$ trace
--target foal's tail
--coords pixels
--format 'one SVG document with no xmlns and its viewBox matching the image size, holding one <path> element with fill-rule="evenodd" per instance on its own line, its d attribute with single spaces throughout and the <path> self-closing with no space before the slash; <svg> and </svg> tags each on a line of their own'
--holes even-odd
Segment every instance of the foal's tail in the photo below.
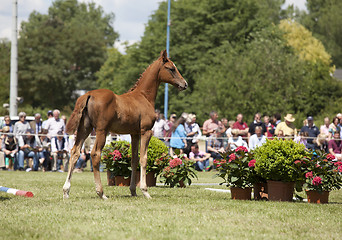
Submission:
<svg viewBox="0 0 342 240">
<path fill-rule="evenodd" d="M 77 130 L 78 127 L 81 119 L 82 118 L 84 109 L 86 109 L 89 99 L 92 96 L 88 94 L 84 94 L 86 95 L 83 95 L 77 99 L 74 110 L 70 118 L 67 123 L 66 128 L 66 133 L 70 134 L 74 134 L 75 130 Z"/>
</svg>

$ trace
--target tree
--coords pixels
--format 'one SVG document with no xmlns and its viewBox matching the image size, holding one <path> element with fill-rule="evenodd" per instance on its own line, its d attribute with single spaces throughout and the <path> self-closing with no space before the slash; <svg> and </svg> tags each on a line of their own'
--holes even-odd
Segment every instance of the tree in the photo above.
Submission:
<svg viewBox="0 0 342 240">
<path fill-rule="evenodd" d="M 19 91 L 21 96 L 24 96 L 25 103 L 35 107 L 39 106 L 44 107 L 56 107 L 60 108 L 71 103 L 73 91 L 77 89 L 85 89 L 90 90 L 97 87 L 95 74 L 106 60 L 106 47 L 112 46 L 118 35 L 113 29 L 112 24 L 113 18 L 113 14 L 106 15 L 101 7 L 96 7 L 95 3 L 78 3 L 77 0 L 56 0 L 49 9 L 49 13 L 45 15 L 35 12 L 31 13 L 29 21 L 22 23 L 19 42 Z"/>
<path fill-rule="evenodd" d="M 1 40 L 0 41 L 0 102 L 3 103 L 9 103 L 9 97 L 10 77 L 10 51 L 11 53 L 10 46 L 10 42 L 5 39 Z M 8 114 L 8 112 L 6 109 L 2 109 L 1 112 L 3 114 Z"/>
</svg>

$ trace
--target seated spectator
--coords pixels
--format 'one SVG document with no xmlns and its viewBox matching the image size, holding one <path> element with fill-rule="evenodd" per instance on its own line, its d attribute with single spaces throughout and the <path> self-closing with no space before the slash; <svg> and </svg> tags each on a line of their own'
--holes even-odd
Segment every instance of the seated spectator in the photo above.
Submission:
<svg viewBox="0 0 342 240">
<path fill-rule="evenodd" d="M 9 115 L 5 115 L 7 116 L 4 116 L 4 121 L 2 125 L 1 126 L 1 132 L 3 128 L 7 126 L 8 128 L 9 126 L 9 132 L 12 133 L 13 131 L 13 125 L 11 124 L 11 120 Z"/>
<path fill-rule="evenodd" d="M 265 135 L 262 134 L 262 130 L 263 131 L 261 126 L 256 126 L 255 129 L 255 134 L 252 135 L 249 140 L 249 149 L 252 150 L 257 149 L 255 148 L 262 146 L 265 142 L 266 144 L 266 139 Z"/>
<path fill-rule="evenodd" d="M 202 136 L 202 134 L 199 126 L 196 122 L 196 115 L 194 114 L 189 114 L 186 120 L 185 126 L 185 130 L 187 135 L 187 151 L 184 152 L 188 155 L 189 154 L 191 150 L 191 146 L 198 142 L 200 137 Z"/>
<path fill-rule="evenodd" d="M 342 160 L 341 150 L 342 146 L 341 138 L 340 137 L 340 133 L 339 131 L 335 131 L 332 139 L 328 142 L 328 146 L 329 152 L 330 154 L 334 155 L 337 160 Z"/>
<path fill-rule="evenodd" d="M 329 126 L 330 139 L 333 136 L 336 131 L 340 132 L 341 130 L 339 126 L 338 127 L 339 121 L 338 117 L 334 117 L 332 122 Z"/>
<path fill-rule="evenodd" d="M 53 164 L 52 171 L 54 171 L 63 172 L 64 170 L 63 160 L 67 161 L 68 159 L 68 143 L 64 137 L 63 133 L 64 132 L 60 131 L 58 132 L 57 133 L 57 137 L 53 137 L 51 140 L 51 152 L 53 159 Z"/>
<path fill-rule="evenodd" d="M 246 142 L 246 141 L 243 140 L 241 136 L 238 135 L 239 131 L 238 129 L 232 129 L 231 133 L 232 135 L 228 140 L 228 149 L 233 150 L 240 146 L 246 147 L 248 150 L 248 146 Z"/>
<path fill-rule="evenodd" d="M 21 137 L 21 136 L 25 134 L 29 129 L 31 129 L 30 125 L 26 120 L 26 113 L 24 112 L 20 112 L 18 116 L 19 116 L 19 121 L 18 121 L 14 124 L 13 131 L 13 132 L 18 139 L 19 141 Z"/>
<path fill-rule="evenodd" d="M 43 130 L 39 132 L 39 135 L 36 140 L 39 148 L 39 161 L 42 166 L 43 166 L 43 170 L 44 172 L 47 171 L 50 157 L 50 152 L 51 142 L 49 138 L 47 137 L 47 133 L 48 133 L 46 129 L 41 129 Z"/>
<path fill-rule="evenodd" d="M 199 151 L 199 147 L 197 143 L 191 146 L 191 151 L 189 155 L 189 158 L 197 162 L 195 164 L 195 169 L 199 171 L 210 171 L 209 161 L 209 157 L 212 155 L 210 153 L 202 152 L 204 151 Z"/>
<path fill-rule="evenodd" d="M 32 171 L 30 170 L 38 171 L 39 164 L 38 147 L 35 136 L 33 135 L 33 131 L 32 129 L 28 129 L 25 134 L 25 135 L 20 138 L 19 139 L 19 149 L 18 158 L 19 166 L 19 170 L 22 170 L 24 166 L 24 162 L 25 158 L 32 158 L 33 160 L 33 165 L 31 170 L 30 164 L 26 164 L 28 165 L 26 171 Z"/>
<path fill-rule="evenodd" d="M 207 149 L 209 153 L 210 153 L 212 158 L 217 159 L 222 159 L 221 153 L 224 153 L 226 149 L 225 148 L 224 140 L 222 137 L 222 133 L 223 129 L 222 128 L 218 128 L 214 133 L 214 134 L 210 136 L 207 142 Z"/>
<path fill-rule="evenodd" d="M 275 126 L 270 122 L 270 117 L 266 115 L 264 117 L 264 122 L 266 129 L 266 137 L 268 138 L 272 138 L 274 134 L 275 130 Z"/>
<path fill-rule="evenodd" d="M 297 131 L 293 123 L 295 120 L 295 118 L 291 115 L 293 114 L 287 114 L 284 118 L 285 121 L 284 122 L 280 122 L 277 126 L 274 134 L 278 136 L 280 129 L 285 137 L 293 137 L 297 135 Z"/>
<path fill-rule="evenodd" d="M 262 131 L 263 132 L 260 134 L 264 135 L 265 134 L 267 130 L 265 125 L 261 120 L 261 115 L 260 113 L 256 113 L 254 116 L 254 120 L 249 126 L 248 137 L 249 137 L 255 134 L 255 128 L 258 126 L 260 126 Z"/>
<path fill-rule="evenodd" d="M 248 135 L 249 129 L 247 123 L 243 121 L 243 116 L 241 113 L 237 115 L 237 120 L 235 123 L 234 122 L 233 129 L 238 129 L 239 131 L 239 136 L 240 136 L 245 140 L 246 140 Z"/>
<path fill-rule="evenodd" d="M 9 133 L 10 128 L 7 126 L 5 126 L 2 131 L 4 134 L 4 138 L 2 142 L 2 145 L 1 150 L 3 151 L 5 159 L 5 166 L 6 170 L 10 170 L 14 165 L 14 170 L 17 170 L 18 166 L 17 159 L 18 148 L 18 144 L 17 140 L 12 133 Z"/>
<path fill-rule="evenodd" d="M 32 128 L 34 133 L 34 134 L 38 134 L 42 129 L 41 113 L 40 115 L 40 113 L 36 113 L 35 116 L 35 120 L 29 122 L 31 130 Z"/>
<path fill-rule="evenodd" d="M 297 135 L 294 140 L 296 143 L 303 144 L 306 148 L 307 144 L 308 132 L 304 132 L 302 131 L 300 133 L 299 131 L 298 137 Z"/>
<path fill-rule="evenodd" d="M 328 144 L 329 139 L 328 138 L 328 134 L 326 134 L 320 133 L 314 142 L 315 142 L 316 145 L 318 150 L 319 150 L 324 153 L 329 153 Z"/>
<path fill-rule="evenodd" d="M 228 129 L 226 131 L 226 135 L 229 139 L 232 135 L 232 132 L 233 126 L 235 122 L 236 121 L 230 120 L 228 123 Z"/>
<path fill-rule="evenodd" d="M 318 127 L 315 126 L 313 117 L 311 116 L 307 117 L 308 125 L 302 127 L 301 132 L 307 132 L 308 137 L 307 138 L 306 148 L 309 149 L 314 150 L 316 147 L 314 142 L 313 141 L 320 133 Z"/>
<path fill-rule="evenodd" d="M 174 153 L 174 150 L 178 149 L 181 152 L 179 153 L 183 153 L 183 149 L 187 146 L 185 126 L 184 127 L 187 116 L 188 115 L 183 113 L 182 115 L 175 123 L 172 127 L 171 130 L 172 134 L 171 135 L 170 145 L 171 149 L 171 155 L 175 154 Z"/>
<path fill-rule="evenodd" d="M 324 134 L 329 135 L 329 129 L 330 121 L 328 117 L 325 117 L 324 120 L 324 124 L 320 126 L 320 133 Z"/>
<path fill-rule="evenodd" d="M 169 131 L 169 126 L 166 121 L 162 118 L 161 119 L 161 115 L 160 110 L 156 109 L 155 112 L 156 120 L 152 129 L 153 133 L 153 135 L 163 141 L 164 141 L 164 139 L 165 131 Z"/>
<path fill-rule="evenodd" d="M 281 139 L 285 139 L 285 136 L 283 131 L 281 130 L 279 130 L 277 136 L 277 138 Z"/>
</svg>

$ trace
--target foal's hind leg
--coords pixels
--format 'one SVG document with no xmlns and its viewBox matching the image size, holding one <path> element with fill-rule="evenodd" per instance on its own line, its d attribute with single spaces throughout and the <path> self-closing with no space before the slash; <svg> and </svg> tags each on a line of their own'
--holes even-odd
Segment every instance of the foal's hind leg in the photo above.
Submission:
<svg viewBox="0 0 342 240">
<path fill-rule="evenodd" d="M 132 172 L 131 177 L 130 188 L 131 196 L 137 196 L 136 191 L 136 179 L 137 171 L 136 171 L 138 164 L 138 157 L 139 139 L 140 139 L 139 135 L 131 135 L 132 143 L 131 141 L 132 151 L 132 159 L 131 164 Z"/>
<path fill-rule="evenodd" d="M 96 192 L 100 198 L 105 199 L 107 199 L 103 192 L 103 189 L 101 181 L 99 169 L 101 157 L 101 152 L 105 144 L 106 134 L 107 133 L 103 130 L 99 131 L 96 131 L 96 138 L 94 146 L 92 150 L 91 155 L 93 166 L 94 178 L 95 182 Z"/>
<path fill-rule="evenodd" d="M 69 161 L 69 165 L 68 174 L 65 183 L 63 187 L 63 198 L 65 199 L 69 198 L 69 194 L 71 185 L 70 180 L 71 182 L 72 173 L 74 169 L 74 167 L 78 159 L 79 159 L 81 148 L 85 140 L 91 131 L 91 127 L 85 128 L 81 127 L 80 126 L 76 135 L 76 138 L 74 146 L 71 151 L 71 156 Z"/>
</svg>

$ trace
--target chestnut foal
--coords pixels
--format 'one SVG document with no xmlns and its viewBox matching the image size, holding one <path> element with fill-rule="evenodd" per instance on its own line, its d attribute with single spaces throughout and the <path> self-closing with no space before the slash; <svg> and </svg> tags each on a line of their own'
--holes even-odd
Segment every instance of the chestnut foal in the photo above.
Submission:
<svg viewBox="0 0 342 240">
<path fill-rule="evenodd" d="M 141 167 L 140 176 L 140 188 L 143 194 L 147 198 L 151 198 L 147 191 L 146 178 L 147 150 L 152 133 L 152 128 L 155 121 L 155 111 L 154 106 L 158 88 L 161 82 L 172 84 L 180 90 L 185 90 L 187 87 L 187 83 L 181 75 L 173 62 L 167 56 L 166 51 L 162 51 L 159 58 L 148 67 L 132 89 L 127 93 L 120 95 L 116 95 L 112 91 L 105 89 L 93 90 L 78 98 L 73 112 L 67 124 L 66 129 L 67 133 L 72 134 L 77 130 L 75 144 L 71 151 L 71 155 L 67 177 L 63 187 L 64 197 L 68 199 L 71 185 L 70 182 L 74 167 L 79 157 L 81 148 L 85 140 L 91 132 L 93 128 L 96 130 L 96 138 L 94 146 L 91 153 L 95 183 L 96 192 L 100 198 L 107 199 L 103 192 L 103 188 L 101 182 L 99 168 L 101 156 L 101 152 L 105 144 L 106 135 L 110 132 L 120 134 L 131 134 L 132 143 L 132 169 L 137 169 L 138 163 L 138 149 L 140 146 L 140 163 Z M 136 171 L 132 171 L 130 186 L 130 191 L 132 196 L 136 196 Z"/>
</svg>

